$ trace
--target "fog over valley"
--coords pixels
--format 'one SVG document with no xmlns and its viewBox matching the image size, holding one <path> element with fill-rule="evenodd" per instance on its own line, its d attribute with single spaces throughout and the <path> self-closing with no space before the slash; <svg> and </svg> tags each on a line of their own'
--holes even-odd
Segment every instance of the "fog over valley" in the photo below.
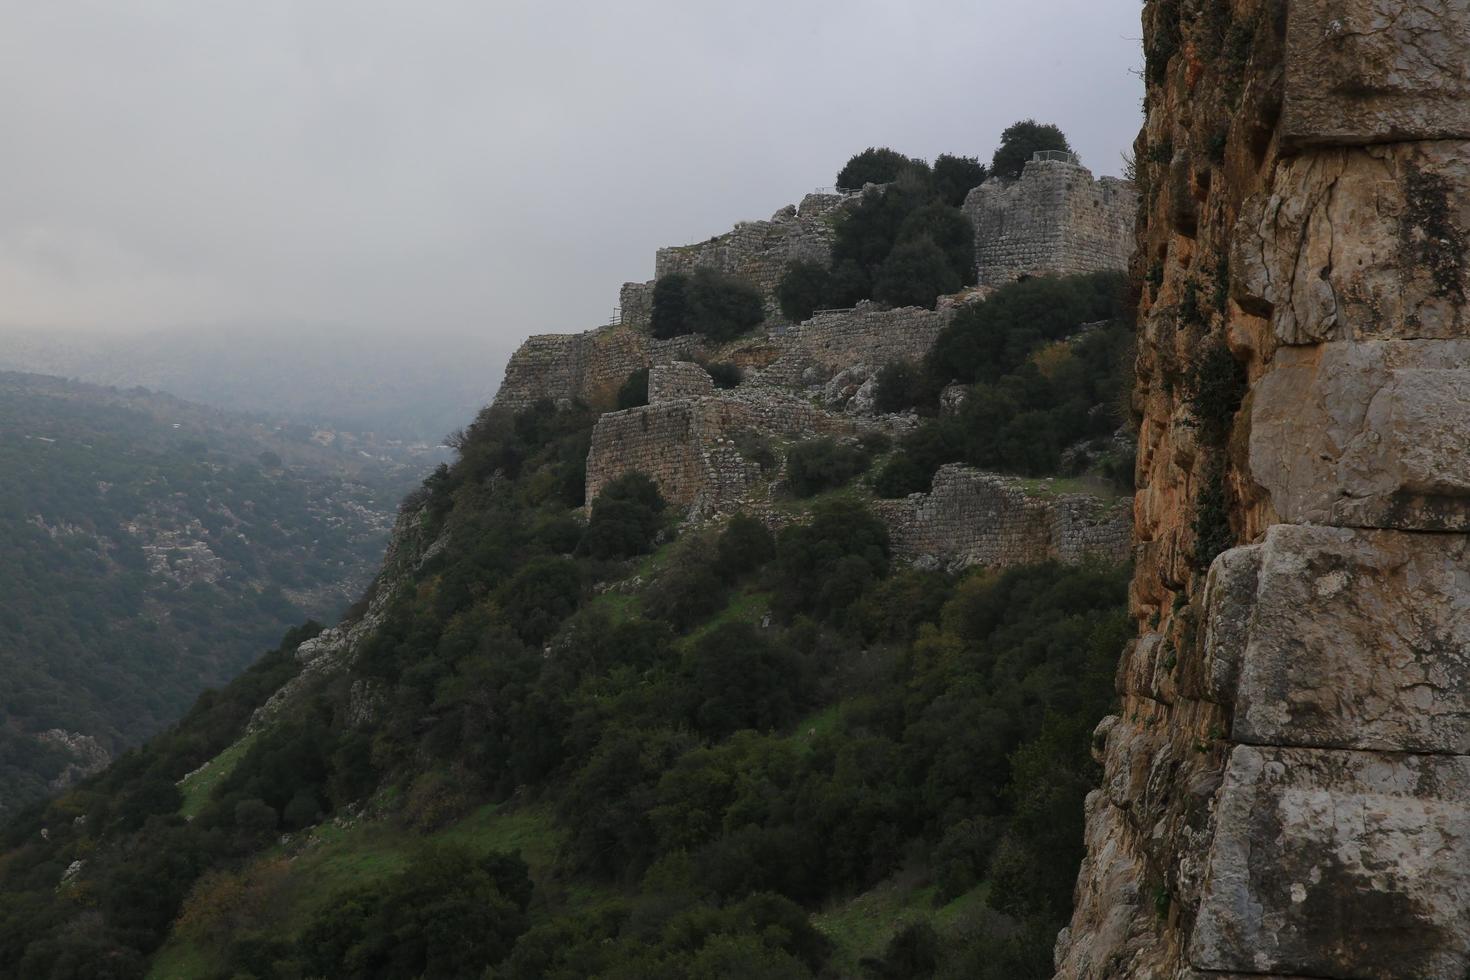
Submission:
<svg viewBox="0 0 1470 980">
<path fill-rule="evenodd" d="M 1053 0 L 1029 7 L 957 0 L 783 4 L 764 0 L 734 8 L 653 0 L 607 5 L 521 0 L 403 4 L 372 0 L 227 0 L 212 4 L 0 1 L 0 123 L 7 135 L 6 179 L 0 187 L 0 326 L 30 331 L 129 334 L 162 329 L 320 338 L 344 352 L 363 331 L 407 337 L 420 347 L 475 337 L 467 356 L 485 375 L 479 398 L 489 397 L 504 357 L 528 333 L 583 330 L 609 319 L 620 282 L 650 278 L 655 247 L 703 240 L 742 219 L 762 217 L 824 184 L 855 149 L 886 144 L 922 158 L 948 151 L 988 159 L 1004 126 L 1027 115 L 1059 124 L 1096 174 L 1115 173 L 1138 125 L 1137 4 L 1128 0 Z M 164 368 L 117 381 L 175 381 Z"/>
</svg>

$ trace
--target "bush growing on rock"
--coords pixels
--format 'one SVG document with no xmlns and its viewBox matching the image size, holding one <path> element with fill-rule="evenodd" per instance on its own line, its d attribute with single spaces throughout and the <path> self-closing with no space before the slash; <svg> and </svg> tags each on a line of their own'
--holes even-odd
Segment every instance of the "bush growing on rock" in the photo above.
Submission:
<svg viewBox="0 0 1470 980">
<path fill-rule="evenodd" d="M 830 437 L 805 441 L 792 447 L 787 458 L 787 478 L 791 491 L 798 497 L 809 497 L 821 492 L 843 486 L 866 470 L 870 464 L 870 457 L 859 448 L 840 443 Z"/>
<path fill-rule="evenodd" d="M 831 289 L 832 273 L 823 263 L 799 260 L 789 264 L 776 288 L 776 296 L 783 315 L 789 320 L 799 323 L 809 319 L 817 309 L 825 308 Z"/>
<path fill-rule="evenodd" d="M 927 375 L 912 361 L 898 361 L 883 366 L 878 372 L 874 395 L 874 409 L 881 413 L 894 413 L 923 405 L 928 399 L 930 387 L 927 383 Z"/>
<path fill-rule="evenodd" d="M 738 365 L 726 362 L 715 362 L 703 365 L 717 389 L 724 390 L 733 389 L 739 385 L 743 377 L 743 373 Z"/>
<path fill-rule="evenodd" d="M 689 298 L 690 278 L 677 272 L 661 277 L 654 286 L 650 318 L 650 331 L 655 338 L 668 339 L 694 332 L 694 319 Z"/>
<path fill-rule="evenodd" d="M 649 368 L 641 368 L 630 373 L 619 389 L 616 398 L 616 406 L 620 410 L 646 406 L 648 402 L 648 390 Z"/>
</svg>

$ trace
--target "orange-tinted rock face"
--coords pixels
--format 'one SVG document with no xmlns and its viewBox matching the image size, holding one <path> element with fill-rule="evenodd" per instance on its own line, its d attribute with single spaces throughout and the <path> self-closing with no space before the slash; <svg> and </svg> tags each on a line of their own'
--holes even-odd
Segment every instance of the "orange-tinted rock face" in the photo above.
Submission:
<svg viewBox="0 0 1470 980">
<path fill-rule="evenodd" d="M 1142 211 L 1134 272 L 1139 284 L 1137 563 L 1131 604 L 1141 632 L 1118 670 L 1121 712 L 1099 727 L 1095 745 L 1105 784 L 1088 799 L 1088 854 L 1078 879 L 1074 920 L 1056 947 L 1059 977 L 1464 977 L 1470 960 L 1470 737 L 1470 367 L 1467 236 L 1470 206 L 1470 0 L 1149 0 L 1144 9 L 1148 116 L 1136 146 Z"/>
</svg>

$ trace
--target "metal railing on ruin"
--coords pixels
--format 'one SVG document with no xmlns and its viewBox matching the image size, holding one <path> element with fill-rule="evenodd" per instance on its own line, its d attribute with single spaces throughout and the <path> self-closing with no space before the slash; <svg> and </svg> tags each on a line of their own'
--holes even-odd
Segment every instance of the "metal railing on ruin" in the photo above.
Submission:
<svg viewBox="0 0 1470 980">
<path fill-rule="evenodd" d="M 1081 166 L 1080 156 L 1072 152 L 1056 150 L 1043 150 L 1033 152 L 1032 162 L 1063 162 Z"/>
</svg>

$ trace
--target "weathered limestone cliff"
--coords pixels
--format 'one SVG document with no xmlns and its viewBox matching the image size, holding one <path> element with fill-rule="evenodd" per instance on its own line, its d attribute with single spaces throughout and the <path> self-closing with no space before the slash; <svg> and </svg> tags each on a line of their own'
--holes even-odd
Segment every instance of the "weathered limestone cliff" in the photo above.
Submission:
<svg viewBox="0 0 1470 980">
<path fill-rule="evenodd" d="M 1470 415 L 1470 325 L 1466 312 L 1466 231 L 1470 226 L 1470 0 L 1149 0 L 1144 9 L 1148 117 L 1137 145 L 1143 201 L 1134 272 L 1142 283 L 1136 409 L 1141 418 L 1132 609 L 1141 629 L 1117 673 L 1123 710 L 1098 728 L 1094 746 L 1105 767 L 1104 786 L 1088 798 L 1087 857 L 1078 879 L 1073 924 L 1057 941 L 1058 977 L 1464 978 L 1470 965 Z"/>
</svg>

